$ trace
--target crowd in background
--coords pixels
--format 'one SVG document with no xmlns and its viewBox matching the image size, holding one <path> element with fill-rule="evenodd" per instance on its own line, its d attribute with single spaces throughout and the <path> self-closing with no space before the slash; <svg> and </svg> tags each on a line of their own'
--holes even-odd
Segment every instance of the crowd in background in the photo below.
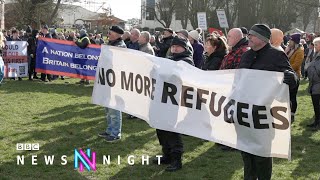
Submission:
<svg viewBox="0 0 320 180">
<path fill-rule="evenodd" d="M 38 37 L 45 37 L 69 41 L 73 41 L 81 48 L 85 48 L 90 44 L 104 44 L 137 50 L 156 56 L 173 60 L 174 61 L 184 61 L 194 66 L 205 71 L 232 69 L 244 68 L 249 69 L 255 69 L 271 71 L 284 72 L 284 78 L 283 82 L 289 85 L 290 92 L 291 112 L 291 124 L 295 119 L 295 115 L 298 105 L 296 96 L 298 91 L 300 80 L 309 80 L 309 92 L 311 95 L 315 115 L 314 122 L 308 125 L 312 130 L 320 130 L 320 38 L 315 36 L 315 34 L 303 34 L 297 33 L 284 35 L 282 31 L 275 28 L 271 29 L 267 26 L 263 24 L 255 24 L 249 31 L 244 27 L 230 29 L 227 35 L 222 35 L 217 32 L 206 34 L 199 28 L 194 30 L 188 31 L 184 29 L 176 31 L 166 27 L 162 32 L 155 32 L 152 36 L 149 32 L 136 29 L 132 29 L 129 31 L 124 31 L 121 27 L 115 26 L 111 26 L 105 40 L 102 34 L 96 34 L 88 33 L 83 29 L 78 32 L 73 31 L 69 32 L 57 32 L 55 28 L 50 29 L 46 26 L 43 26 L 40 32 L 36 30 L 32 30 L 30 26 L 24 31 L 19 31 L 14 28 L 3 32 L 4 41 L 28 41 L 29 80 L 38 79 L 37 72 L 35 72 L 35 64 L 37 40 Z M 161 130 L 157 130 L 157 135 L 163 151 L 162 163 L 171 165 L 165 170 L 170 171 L 175 171 L 182 168 L 181 158 L 183 153 L 183 145 L 180 134 Z M 258 178 L 267 179 L 271 179 L 272 163 L 272 159 L 251 155 L 247 153 L 242 153 L 243 159 L 245 166 L 245 179 L 253 179 Z M 106 107 L 106 115 L 107 127 L 105 132 L 99 134 L 99 136 L 105 138 L 109 143 L 121 139 L 122 112 L 115 110 Z M 40 80 L 45 81 L 51 81 L 59 78 L 55 75 L 41 74 Z M 233 149 L 220 144 L 221 150 L 231 150 Z M 89 81 L 81 80 L 80 84 L 89 84 Z M 133 115 L 128 117 L 135 118 Z"/>
</svg>

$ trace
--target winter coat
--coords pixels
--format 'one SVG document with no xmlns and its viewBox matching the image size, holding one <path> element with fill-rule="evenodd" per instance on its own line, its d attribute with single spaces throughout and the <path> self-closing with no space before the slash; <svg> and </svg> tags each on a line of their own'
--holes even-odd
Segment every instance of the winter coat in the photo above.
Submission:
<svg viewBox="0 0 320 180">
<path fill-rule="evenodd" d="M 184 61 L 194 66 L 195 66 L 193 61 L 193 57 L 192 50 L 191 52 L 189 48 L 184 51 L 185 52 L 179 53 L 172 53 L 172 56 L 168 57 L 172 60 L 175 61 Z"/>
<path fill-rule="evenodd" d="M 299 78 L 301 77 L 301 67 L 304 57 L 304 50 L 302 46 L 301 46 L 297 49 L 296 49 L 294 53 L 289 57 L 290 63 L 294 71 L 295 71 Z"/>
<path fill-rule="evenodd" d="M 223 59 L 224 57 L 227 53 L 226 51 L 216 51 L 218 52 L 213 52 L 210 56 L 206 56 L 205 59 L 204 63 L 202 67 L 202 70 L 219 70 Z"/>
<path fill-rule="evenodd" d="M 316 53 L 307 70 L 308 73 L 309 85 L 308 89 L 309 93 L 313 95 L 320 94 L 320 53 Z"/>
<path fill-rule="evenodd" d="M 248 50 L 249 50 L 248 43 L 248 41 L 246 37 L 242 39 L 232 48 L 232 49 L 224 58 L 220 67 L 220 70 L 225 69 L 236 69 L 239 67 L 241 58 L 244 53 Z"/>
<path fill-rule="evenodd" d="M 77 46 L 81 48 L 81 49 L 85 49 L 90 43 L 90 40 L 88 36 L 86 35 L 85 35 L 81 37 L 75 42 Z"/>
<path fill-rule="evenodd" d="M 158 56 L 161 57 L 166 57 L 168 51 L 171 45 L 173 38 L 173 36 L 168 36 L 170 37 L 163 38 L 162 42 L 160 42 L 158 37 L 156 37 L 156 46 L 158 47 L 159 51 L 157 53 Z"/>
<path fill-rule="evenodd" d="M 126 44 L 124 42 L 121 38 L 119 38 L 113 41 L 109 40 L 108 45 L 113 46 L 125 48 L 127 48 Z"/>
<path fill-rule="evenodd" d="M 266 45 L 261 49 L 257 51 L 254 51 L 251 49 L 244 53 L 241 59 L 240 63 L 239 68 L 252 69 L 262 70 L 269 71 L 283 72 L 287 70 L 294 72 L 292 68 L 289 63 L 288 58 L 284 52 L 272 47 L 269 43 Z M 298 84 L 296 83 L 289 85 L 290 89 L 293 89 Z"/>
<path fill-rule="evenodd" d="M 130 41 L 127 46 L 127 48 L 137 50 L 139 50 L 139 45 L 138 41 L 134 42 Z"/>
<path fill-rule="evenodd" d="M 153 55 L 155 55 L 155 53 L 153 47 L 149 44 L 151 43 L 148 43 L 141 45 L 139 50 L 146 53 Z"/>
<path fill-rule="evenodd" d="M 203 56 L 204 49 L 203 44 L 202 44 L 197 41 L 195 39 L 193 45 L 192 43 L 193 51 L 193 60 L 196 67 L 201 69 L 201 68 L 203 64 L 204 59 Z"/>
</svg>

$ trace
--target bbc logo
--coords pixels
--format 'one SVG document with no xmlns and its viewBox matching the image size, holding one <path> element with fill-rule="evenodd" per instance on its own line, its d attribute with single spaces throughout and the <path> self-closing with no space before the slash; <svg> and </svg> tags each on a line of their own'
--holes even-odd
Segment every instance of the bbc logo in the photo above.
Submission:
<svg viewBox="0 0 320 180">
<path fill-rule="evenodd" d="M 39 150 L 39 143 L 17 143 L 16 146 L 16 150 L 20 151 L 24 150 L 35 151 Z"/>
</svg>

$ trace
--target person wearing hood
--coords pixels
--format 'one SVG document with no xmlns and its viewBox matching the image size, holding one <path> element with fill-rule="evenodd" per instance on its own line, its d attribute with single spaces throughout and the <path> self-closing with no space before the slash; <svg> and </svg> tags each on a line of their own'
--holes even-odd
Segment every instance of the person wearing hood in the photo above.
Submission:
<svg viewBox="0 0 320 180">
<path fill-rule="evenodd" d="M 240 28 L 233 28 L 228 32 L 227 39 L 227 43 L 230 48 L 229 52 L 224 58 L 220 67 L 220 70 L 227 69 L 236 69 L 238 68 L 240 64 L 241 56 L 248 50 L 249 50 L 247 37 L 244 37 L 244 36 Z"/>
<path fill-rule="evenodd" d="M 197 30 L 193 30 L 188 33 L 188 38 L 193 48 L 193 59 L 194 63 L 197 68 L 201 69 L 201 68 L 203 64 L 203 54 L 204 50 L 203 43 L 202 45 L 199 41 L 200 35 L 198 31 Z"/>
<path fill-rule="evenodd" d="M 180 133 L 171 132 L 158 129 L 156 129 L 157 136 L 160 144 L 162 146 L 162 150 L 163 156 L 162 156 L 159 161 L 158 158 L 153 159 L 153 163 L 158 164 L 160 160 L 160 164 L 170 164 L 165 170 L 169 172 L 177 171 L 178 170 L 182 168 L 182 155 L 184 150 L 183 149 L 183 144 Z M 187 39 L 177 36 L 175 36 L 172 40 L 171 47 L 170 45 L 170 50 L 171 54 L 170 59 L 174 61 L 184 61 L 189 64 L 194 66 L 192 54 L 187 45 Z"/>
<path fill-rule="evenodd" d="M 223 38 L 222 38 L 219 36 L 209 35 L 211 36 L 207 37 L 205 44 L 205 53 L 206 51 L 205 59 L 204 63 L 202 67 L 202 70 L 219 70 L 223 59 L 224 57 L 227 53 L 227 45 Z"/>
</svg>

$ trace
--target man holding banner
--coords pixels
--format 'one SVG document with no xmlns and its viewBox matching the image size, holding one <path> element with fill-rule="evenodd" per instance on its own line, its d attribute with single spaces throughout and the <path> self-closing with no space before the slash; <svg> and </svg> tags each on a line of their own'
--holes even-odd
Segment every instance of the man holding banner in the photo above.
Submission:
<svg viewBox="0 0 320 180">
<path fill-rule="evenodd" d="M 99 134 L 99 136 L 105 138 L 107 142 L 113 142 L 121 139 L 121 135 L 122 117 L 122 112 L 114 109 L 109 108 L 105 108 L 106 110 L 106 115 L 107 127 L 105 132 Z M 108 45 L 113 46 L 121 47 L 122 48 L 126 48 L 126 44 L 124 42 L 121 38 L 122 34 L 124 34 L 124 30 L 121 27 L 117 26 L 111 26 L 109 30 L 110 30 L 108 34 L 109 38 L 109 41 Z"/>
<path fill-rule="evenodd" d="M 163 156 L 161 157 L 159 161 L 155 158 L 153 162 L 156 164 L 160 162 L 160 164 L 171 164 L 165 170 L 171 172 L 176 171 L 182 168 L 182 160 L 181 160 L 183 152 L 183 143 L 181 137 L 182 136 L 178 133 L 156 129 L 157 135 L 159 142 L 162 147 Z M 187 42 L 188 44 L 188 40 L 184 38 L 177 36 L 175 36 L 172 41 L 171 45 L 170 50 L 172 54 L 171 59 L 174 61 L 184 61 L 194 66 L 193 58 L 193 54 L 188 47 Z"/>
<path fill-rule="evenodd" d="M 252 69 L 262 70 L 269 71 L 284 72 L 284 78 L 283 83 L 288 84 L 290 91 L 294 89 L 297 85 L 297 77 L 289 63 L 288 59 L 284 52 L 277 49 L 271 46 L 269 42 L 270 41 L 271 31 L 269 27 L 263 24 L 255 24 L 251 29 L 248 36 L 249 40 L 249 44 L 248 45 L 251 49 L 243 54 L 240 63 L 239 68 Z M 258 156 L 244 152 L 241 152 L 244 164 L 244 180 L 262 179 L 264 180 L 271 179 L 272 173 L 272 157 L 264 157 Z M 259 128 L 262 129 L 264 124 L 260 124 Z M 289 127 L 289 124 L 285 125 Z M 258 114 L 257 116 L 262 116 Z"/>
</svg>

